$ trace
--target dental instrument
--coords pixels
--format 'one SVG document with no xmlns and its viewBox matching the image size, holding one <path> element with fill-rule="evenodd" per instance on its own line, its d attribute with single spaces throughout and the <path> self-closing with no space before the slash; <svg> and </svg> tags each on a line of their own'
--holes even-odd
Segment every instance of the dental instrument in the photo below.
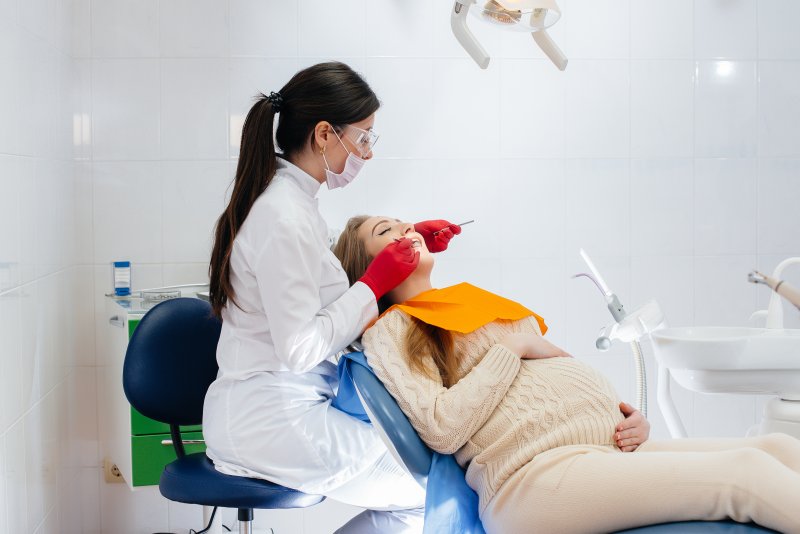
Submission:
<svg viewBox="0 0 800 534">
<path fill-rule="evenodd" d="M 457 226 L 461 227 L 465 225 L 470 224 L 475 222 L 474 218 L 473 220 L 468 221 L 457 224 Z M 440 230 L 433 232 L 433 235 L 436 235 L 446 229 L 447 227 Z"/>
<path fill-rule="evenodd" d="M 148 288 L 130 291 L 126 296 L 136 298 L 147 298 L 149 295 L 151 300 L 155 299 L 157 294 L 168 293 L 180 292 L 183 289 L 192 288 L 192 290 L 188 290 L 189 293 L 196 293 L 198 288 L 203 288 L 208 289 L 210 283 L 206 282 L 200 282 L 196 283 L 191 283 Z M 106 293 L 104 296 L 109 297 L 120 296 L 115 293 Z M 175 296 L 179 297 L 182 295 L 177 295 Z"/>
<path fill-rule="evenodd" d="M 477 6 L 471 12 L 483 21 L 514 31 L 530 32 L 534 41 L 559 70 L 565 70 L 569 60 L 545 31 L 560 19 L 561 11 L 554 0 L 487 0 L 483 6 Z M 456 0 L 451 11 L 451 28 L 457 40 L 478 65 L 482 69 L 486 69 L 490 61 L 490 56 L 467 27 L 466 17 L 472 5 L 477 3 L 477 0 Z"/>
<path fill-rule="evenodd" d="M 634 356 L 636 374 L 637 408 L 647 417 L 647 388 L 644 359 L 639 340 L 654 330 L 661 328 L 665 325 L 664 316 L 657 302 L 651 300 L 631 312 L 627 312 L 617 296 L 609 287 L 588 254 L 581 247 L 580 255 L 592 273 L 577 273 L 571 278 L 585 277 L 591 280 L 603 295 L 609 311 L 614 319 L 614 323 L 602 329 L 595 343 L 598 350 L 605 351 L 610 348 L 612 341 L 617 340 L 629 343 Z"/>
<path fill-rule="evenodd" d="M 782 271 L 786 266 L 795 262 L 790 262 L 786 263 L 782 262 L 780 272 L 776 267 L 776 273 L 772 276 L 767 276 L 756 270 L 748 273 L 748 281 L 752 283 L 768 285 L 773 291 L 770 302 L 770 309 L 767 313 L 768 323 L 770 317 L 777 315 L 782 327 L 782 313 L 779 314 L 777 309 L 781 307 L 777 299 L 774 305 L 772 300 L 776 295 L 780 295 L 800 310 L 800 292 L 796 288 L 779 278 Z M 753 315 L 759 315 L 761 312 L 757 312 Z M 778 327 L 772 325 L 767 327 Z M 789 258 L 793 260 L 798 258 Z M 773 324 L 778 324 L 777 321 Z"/>
</svg>

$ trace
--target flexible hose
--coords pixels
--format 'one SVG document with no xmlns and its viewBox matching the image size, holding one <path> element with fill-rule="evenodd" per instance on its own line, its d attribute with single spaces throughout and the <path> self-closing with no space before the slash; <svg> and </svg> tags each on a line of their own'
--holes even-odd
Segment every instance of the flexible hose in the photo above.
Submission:
<svg viewBox="0 0 800 534">
<path fill-rule="evenodd" d="M 647 384 L 644 359 L 641 347 L 637 339 L 631 342 L 631 348 L 633 353 L 636 373 L 637 401 L 637 407 L 644 417 L 647 418 Z"/>
</svg>

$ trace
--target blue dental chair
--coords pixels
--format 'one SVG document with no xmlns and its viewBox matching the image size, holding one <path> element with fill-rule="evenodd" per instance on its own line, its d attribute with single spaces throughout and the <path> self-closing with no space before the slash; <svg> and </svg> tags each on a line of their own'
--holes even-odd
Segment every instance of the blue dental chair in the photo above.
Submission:
<svg viewBox="0 0 800 534">
<path fill-rule="evenodd" d="M 216 349 L 222 323 L 212 315 L 211 306 L 205 301 L 194 298 L 179 298 L 160 303 L 150 310 L 142 319 L 130 340 L 123 367 L 123 388 L 130 404 L 146 417 L 169 424 L 177 459 L 166 466 L 160 478 L 159 488 L 162 495 L 172 501 L 216 507 L 238 508 L 239 533 L 252 533 L 253 509 L 279 509 L 307 507 L 321 502 L 325 497 L 305 494 L 264 480 L 225 475 L 215 470 L 212 462 L 204 453 L 186 454 L 179 430 L 179 425 L 196 425 L 201 423 L 206 391 L 217 375 Z"/>
<path fill-rule="evenodd" d="M 363 365 L 356 360 L 352 360 L 349 370 L 357 393 L 370 420 L 377 429 L 395 458 L 424 488 L 426 484 L 432 459 L 432 452 L 419 437 L 398 405 L 369 367 Z M 721 521 L 685 521 L 659 524 L 620 531 L 618 534 L 758 534 L 775 533 L 775 531 L 753 524 L 743 524 L 728 520 Z M 355 346 L 359 351 L 361 346 Z"/>
</svg>

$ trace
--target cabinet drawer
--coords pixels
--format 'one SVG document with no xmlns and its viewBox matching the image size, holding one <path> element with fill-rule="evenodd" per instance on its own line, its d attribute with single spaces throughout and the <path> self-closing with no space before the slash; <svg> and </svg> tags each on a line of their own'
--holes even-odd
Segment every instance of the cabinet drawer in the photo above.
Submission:
<svg viewBox="0 0 800 534">
<path fill-rule="evenodd" d="M 131 406 L 131 434 L 137 436 L 170 433 L 169 424 L 159 422 L 146 417 Z M 201 425 L 181 426 L 182 432 L 201 432 Z"/>
<path fill-rule="evenodd" d="M 137 436 L 131 436 L 132 454 L 132 464 L 133 477 L 132 486 L 138 486 L 157 485 L 165 465 L 175 460 L 176 456 L 170 434 L 153 434 L 155 435 Z M 205 443 L 191 444 L 185 443 L 185 449 L 187 454 L 206 451 Z M 202 432 L 182 432 L 181 435 L 184 442 L 191 440 L 202 440 Z M 169 444 L 161 444 L 169 440 Z"/>
</svg>

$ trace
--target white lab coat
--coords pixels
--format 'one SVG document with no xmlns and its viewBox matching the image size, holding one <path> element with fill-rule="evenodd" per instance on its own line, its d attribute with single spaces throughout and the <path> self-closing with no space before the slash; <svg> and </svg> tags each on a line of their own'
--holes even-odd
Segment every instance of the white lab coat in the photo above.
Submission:
<svg viewBox="0 0 800 534">
<path fill-rule="evenodd" d="M 217 351 L 219 375 L 206 394 L 203 425 L 208 454 L 219 471 L 228 474 L 262 478 L 309 493 L 322 494 L 351 480 L 375 464 L 387 450 L 372 427 L 331 408 L 330 400 L 337 386 L 336 369 L 330 358 L 360 335 L 368 323 L 378 315 L 373 292 L 362 282 L 350 287 L 339 261 L 328 248 L 328 229 L 318 210 L 316 195 L 321 184 L 293 164 L 279 159 L 279 168 L 267 190 L 257 199 L 233 243 L 230 278 L 239 308 L 229 300 L 222 314 L 223 324 Z"/>
</svg>

